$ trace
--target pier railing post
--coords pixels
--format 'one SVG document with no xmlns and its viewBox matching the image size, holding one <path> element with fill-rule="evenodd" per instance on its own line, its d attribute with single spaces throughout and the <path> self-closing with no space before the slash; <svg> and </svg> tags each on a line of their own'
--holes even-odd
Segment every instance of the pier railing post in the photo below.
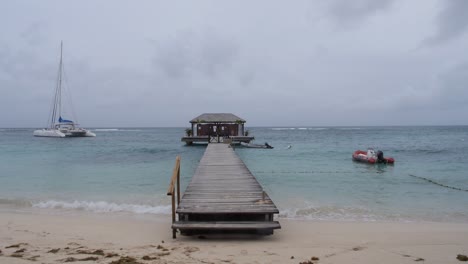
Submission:
<svg viewBox="0 0 468 264">
<path fill-rule="evenodd" d="M 176 156 L 176 161 L 170 183 L 167 193 L 168 197 L 169 195 L 171 196 L 172 212 L 172 223 L 173 225 L 176 221 L 176 209 L 178 205 L 180 202 L 180 156 Z M 173 238 L 176 238 L 176 229 L 171 227 L 172 229 L 173 234 Z M 174 196 L 177 196 L 177 205 L 176 202 L 176 197 Z M 175 189 L 175 188 L 177 188 L 177 193 Z"/>
<path fill-rule="evenodd" d="M 179 159 L 179 168 L 177 170 L 177 205 L 181 204 L 180 203 L 180 156 Z"/>
<path fill-rule="evenodd" d="M 175 196 L 173 195 L 171 195 L 172 209 L 172 224 L 174 224 L 176 220 L 176 213 Z M 173 236 L 174 240 L 176 237 L 176 229 L 175 229 L 171 227 L 172 228 Z"/>
</svg>

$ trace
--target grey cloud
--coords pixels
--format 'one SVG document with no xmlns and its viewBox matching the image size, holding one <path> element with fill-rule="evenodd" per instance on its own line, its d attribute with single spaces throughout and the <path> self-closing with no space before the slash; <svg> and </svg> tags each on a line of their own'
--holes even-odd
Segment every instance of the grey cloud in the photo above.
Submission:
<svg viewBox="0 0 468 264">
<path fill-rule="evenodd" d="M 201 46 L 200 63 L 203 70 L 206 74 L 213 76 L 220 72 L 230 69 L 235 59 L 238 54 L 238 47 L 236 43 L 231 39 L 224 38 L 219 35 L 215 34 L 209 34 L 203 38 L 205 42 Z"/>
<path fill-rule="evenodd" d="M 53 75 L 49 74 L 46 69 L 46 65 L 39 63 L 38 59 L 34 54 L 21 50 L 8 49 L 6 53 L 0 52 L 0 110 L 1 114 L 0 122 L 10 124 L 21 122 L 22 124 L 29 125 L 32 118 L 38 117 L 41 110 L 34 107 L 39 104 L 43 104 L 47 106 L 44 112 L 44 119 L 37 119 L 46 121 L 49 104 L 51 100 L 52 90 L 44 90 L 40 88 L 54 79 Z M 31 125 L 46 123 L 38 121 Z M 16 114 L 11 114 L 14 109 Z"/>
<path fill-rule="evenodd" d="M 186 32 L 178 35 L 169 41 L 160 43 L 157 48 L 157 55 L 153 58 L 152 62 L 156 67 L 161 69 L 166 75 L 172 78 L 178 78 L 183 77 L 192 66 L 194 62 L 192 51 L 192 42 L 191 32 Z"/>
<path fill-rule="evenodd" d="M 386 10 L 395 0 L 357 0 L 353 1 L 341 0 L 334 0 L 329 2 L 329 11 L 333 19 L 337 21 L 340 25 L 347 26 L 353 25 L 354 23 L 359 22 L 364 20 L 368 17 L 373 15 L 380 11 Z"/>
<path fill-rule="evenodd" d="M 440 80 L 439 95 L 437 99 L 437 104 L 441 106 L 453 108 L 464 107 L 468 105 L 468 61 L 460 64 L 446 72 L 440 75 Z"/>
<path fill-rule="evenodd" d="M 234 41 L 226 38 L 213 31 L 205 32 L 201 34 L 190 31 L 178 33 L 175 37 L 164 40 L 158 46 L 155 57 L 153 59 L 153 64 L 164 72 L 169 78 L 182 78 L 194 73 L 202 73 L 209 77 L 215 77 L 218 73 L 229 70 L 238 52 L 238 46 Z"/>
<path fill-rule="evenodd" d="M 396 117 L 395 121 L 400 121 L 400 123 L 411 125 L 414 119 L 418 119 L 422 124 L 431 124 L 435 119 L 439 119 L 438 124 L 444 124 L 461 125 L 466 124 L 466 116 L 468 112 L 468 61 L 467 61 L 434 76 L 434 81 L 424 83 L 414 86 L 409 85 L 404 87 L 399 91 L 395 91 L 395 94 L 390 93 L 389 96 L 395 103 L 395 107 L 388 108 L 394 113 L 390 115 Z M 444 115 L 445 118 L 440 119 Z"/>
<path fill-rule="evenodd" d="M 332 1 L 254 2 L 211 2 L 176 4 L 169 2 L 142 1 L 129 13 L 126 2 L 106 1 L 90 10 L 87 4 L 61 2 L 61 9 L 55 8 L 56 3 L 46 0 L 40 2 L 41 9 L 26 9 L 11 0 L 10 17 L 0 16 L 0 22 L 10 26 L 1 28 L 0 51 L 0 114 L 19 109 L 10 115 L 0 115 L 0 126 L 40 126 L 46 121 L 57 72 L 59 40 L 64 39 L 66 44 L 65 65 L 76 113 L 83 126 L 185 126 L 194 115 L 204 112 L 233 112 L 248 119 L 251 126 L 310 125 L 403 125 L 460 123 L 459 113 L 467 114 L 468 96 L 464 89 L 468 75 L 466 63 L 445 71 L 446 67 L 468 59 L 465 54 L 464 38 L 451 37 L 454 45 L 447 49 L 442 48 L 416 52 L 406 52 L 417 43 L 421 43 L 428 32 L 439 28 L 427 22 L 445 12 L 439 9 L 451 4 L 433 5 L 435 0 Z M 348 32 L 339 32 L 330 27 L 330 20 L 341 26 Z M 414 18 L 415 13 L 420 17 L 410 26 L 404 28 L 405 22 Z M 320 19 L 312 27 L 307 15 Z M 92 11 L 94 15 L 82 16 Z"/>
<path fill-rule="evenodd" d="M 33 23 L 25 29 L 20 33 L 20 37 L 31 47 L 39 45 L 44 41 L 44 37 L 43 32 L 46 28 L 45 22 L 40 22 L 38 21 Z"/>
<path fill-rule="evenodd" d="M 464 0 L 448 0 L 446 1 L 441 1 L 440 3 L 443 7 L 439 13 L 436 19 L 436 29 L 434 35 L 428 38 L 423 43 L 430 46 L 441 44 L 451 40 L 463 34 L 465 34 L 468 29 L 468 1 Z"/>
</svg>

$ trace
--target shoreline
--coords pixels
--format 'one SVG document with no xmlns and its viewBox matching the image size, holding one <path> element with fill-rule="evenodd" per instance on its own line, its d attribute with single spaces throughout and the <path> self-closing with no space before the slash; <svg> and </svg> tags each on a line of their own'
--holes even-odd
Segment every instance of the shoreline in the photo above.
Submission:
<svg viewBox="0 0 468 264">
<path fill-rule="evenodd" d="M 79 217 L 83 215 L 108 217 L 129 218 L 135 217 L 162 218 L 170 218 L 170 205 L 159 205 L 155 206 L 151 205 L 135 204 L 119 204 L 111 202 L 97 201 L 85 201 L 63 202 L 52 200 L 53 206 L 43 206 L 23 200 L 19 200 L 21 205 L 10 203 L 0 204 L 0 213 L 49 215 L 64 216 L 75 215 Z M 440 214 L 437 216 L 424 216 L 397 214 L 380 215 L 375 213 L 367 214 L 351 214 L 347 215 L 343 213 L 339 214 L 333 213 L 329 215 L 321 213 L 317 208 L 306 208 L 306 210 L 316 210 L 306 215 L 291 214 L 291 210 L 280 211 L 280 213 L 275 216 L 275 220 L 293 222 L 297 221 L 321 223 L 408 223 L 468 224 L 468 220 L 465 215 L 456 217 Z M 64 203 L 74 205 L 71 207 L 62 206 Z M 85 203 L 90 205 L 88 208 L 81 205 Z M 104 203 L 108 208 L 99 208 Z M 323 208 L 327 209 L 330 207 L 326 206 Z"/>
<path fill-rule="evenodd" d="M 235 235 L 177 236 L 177 239 L 172 239 L 170 216 L 140 215 L 112 215 L 79 213 L 65 214 L 55 214 L 28 212 L 0 212 L 0 263 L 31 263 L 31 259 L 43 263 L 62 263 L 66 260 L 73 262 L 90 258 L 96 263 L 110 263 L 128 255 L 141 263 L 299 263 L 315 257 L 321 259 L 315 263 L 413 263 L 419 259 L 424 259 L 424 263 L 460 263 L 456 258 L 457 254 L 468 255 L 468 223 L 443 223 L 421 222 L 416 223 L 392 222 L 345 222 L 292 220 L 280 219 L 282 228 L 270 236 Z M 13 245 L 18 247 L 5 248 Z"/>
<path fill-rule="evenodd" d="M 425 214 L 410 214 L 404 211 L 398 212 L 397 211 L 391 212 L 387 210 L 374 211 L 361 207 L 335 207 L 326 205 L 315 207 L 311 206 L 307 207 L 287 209 L 280 209 L 280 213 L 274 217 L 280 220 L 295 221 L 328 222 L 365 222 L 371 223 L 375 222 L 392 223 L 418 223 L 422 222 L 433 223 L 468 223 L 468 215 L 462 212 L 450 214 L 438 212 L 431 215 Z M 0 198 L 0 212 L 12 212 L 62 215 L 76 214 L 109 215 L 120 217 L 129 215 L 158 217 L 163 216 L 170 216 L 171 212 L 171 208 L 170 204 L 154 204 L 109 202 L 101 200 L 58 200 L 52 199 L 34 202 L 28 199 L 6 198 Z"/>
</svg>

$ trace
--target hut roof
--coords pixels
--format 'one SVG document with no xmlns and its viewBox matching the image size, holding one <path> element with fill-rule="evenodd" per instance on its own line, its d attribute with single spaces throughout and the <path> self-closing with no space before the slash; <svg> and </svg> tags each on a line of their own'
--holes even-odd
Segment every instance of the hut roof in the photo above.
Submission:
<svg viewBox="0 0 468 264">
<path fill-rule="evenodd" d="M 240 122 L 244 123 L 247 121 L 233 114 L 229 113 L 205 113 L 191 120 L 190 123 L 199 123 L 197 122 L 206 123 L 231 123 Z"/>
</svg>

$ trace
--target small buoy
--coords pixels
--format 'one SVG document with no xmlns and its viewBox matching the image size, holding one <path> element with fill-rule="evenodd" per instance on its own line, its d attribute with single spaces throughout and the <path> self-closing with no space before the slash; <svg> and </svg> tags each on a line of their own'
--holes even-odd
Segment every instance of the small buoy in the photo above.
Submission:
<svg viewBox="0 0 468 264">
<path fill-rule="evenodd" d="M 290 145 L 288 145 L 286 149 L 289 149 L 293 146 Z"/>
</svg>

